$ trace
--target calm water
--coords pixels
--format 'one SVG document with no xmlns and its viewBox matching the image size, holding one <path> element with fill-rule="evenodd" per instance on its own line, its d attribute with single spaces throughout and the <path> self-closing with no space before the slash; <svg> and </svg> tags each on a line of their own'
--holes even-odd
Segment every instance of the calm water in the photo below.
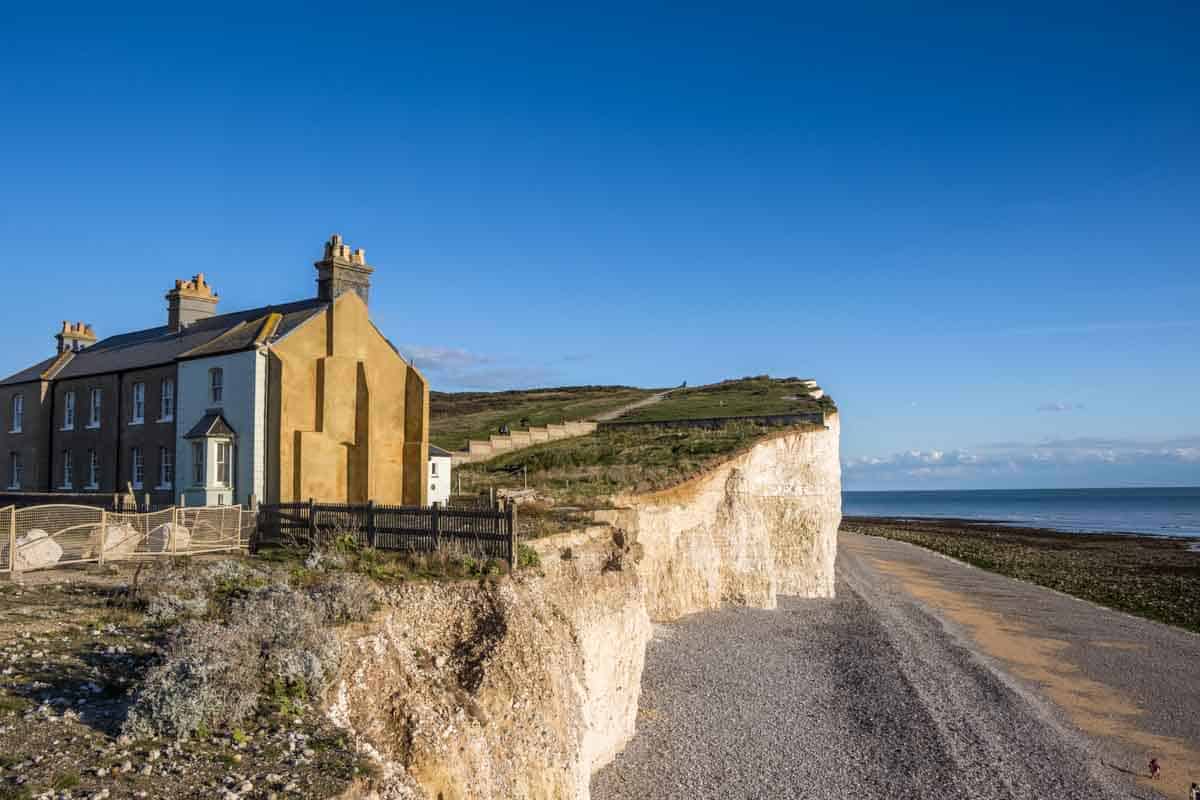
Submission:
<svg viewBox="0 0 1200 800">
<path fill-rule="evenodd" d="M 1122 531 L 1160 535 L 1200 537 L 1200 487 L 1181 488 L 931 491 L 863 492 L 848 491 L 843 493 L 843 514 L 849 515 L 896 517 L 945 517 L 986 520 L 1076 532 Z"/>
</svg>

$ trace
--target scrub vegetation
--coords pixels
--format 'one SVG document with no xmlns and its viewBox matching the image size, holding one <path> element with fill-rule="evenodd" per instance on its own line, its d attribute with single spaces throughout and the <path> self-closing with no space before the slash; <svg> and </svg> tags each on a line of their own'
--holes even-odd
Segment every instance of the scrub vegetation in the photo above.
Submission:
<svg viewBox="0 0 1200 800">
<path fill-rule="evenodd" d="M 769 428 L 745 422 L 734 422 L 715 429 L 692 428 L 672 429 L 653 426 L 604 429 L 591 435 L 545 443 L 481 462 L 461 465 L 455 472 L 462 478 L 463 492 L 486 491 L 490 488 L 521 489 L 527 484 L 538 496 L 567 509 L 608 507 L 612 494 L 655 491 L 682 483 L 749 447 L 764 436 L 793 430 L 820 429 L 815 425 Z"/>
<path fill-rule="evenodd" d="M 729 380 L 710 385 L 673 389 L 667 397 L 657 403 L 633 410 L 620 417 L 617 421 L 659 421 L 799 413 L 834 410 L 834 403 L 827 397 L 815 398 L 810 395 L 818 388 L 812 380 L 793 377 L 778 379 L 765 375 Z"/>
<path fill-rule="evenodd" d="M 589 419 L 599 414 L 615 410 L 652 395 L 654 390 L 623 386 L 580 386 L 496 392 L 464 392 L 454 393 L 430 392 L 430 443 L 451 451 L 465 447 L 469 439 L 485 439 L 506 424 L 513 430 L 523 429 L 529 425 L 537 426 Z"/>
</svg>

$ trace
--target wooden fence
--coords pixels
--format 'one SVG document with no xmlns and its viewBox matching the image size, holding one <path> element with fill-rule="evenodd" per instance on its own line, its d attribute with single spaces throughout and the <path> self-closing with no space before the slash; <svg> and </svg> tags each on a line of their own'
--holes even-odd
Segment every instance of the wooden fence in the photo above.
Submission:
<svg viewBox="0 0 1200 800">
<path fill-rule="evenodd" d="M 359 505 L 309 502 L 265 505 L 259 507 L 257 535 L 253 547 L 265 545 L 282 545 L 309 548 L 317 546 L 330 537 L 353 536 L 360 546 L 402 552 L 430 552 L 447 549 L 475 557 L 504 559 L 512 565 L 515 549 L 516 513 L 513 505 L 503 509 L 477 509 L 431 506 L 397 506 L 368 503 Z"/>
</svg>

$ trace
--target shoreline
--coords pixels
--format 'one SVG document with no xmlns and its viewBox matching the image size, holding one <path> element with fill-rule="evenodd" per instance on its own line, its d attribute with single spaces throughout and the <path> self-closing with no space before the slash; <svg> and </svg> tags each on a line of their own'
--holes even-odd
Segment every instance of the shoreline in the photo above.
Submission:
<svg viewBox="0 0 1200 800">
<path fill-rule="evenodd" d="M 1099 531 L 1057 528 L 996 519 L 910 515 L 885 516 L 881 515 L 843 515 L 843 521 L 861 524 L 901 525 L 910 524 L 935 527 L 942 526 L 967 529 L 978 529 L 985 532 L 991 530 L 1049 536 L 1094 537 L 1102 538 L 1119 537 L 1123 539 L 1140 538 L 1200 545 L 1200 534 L 1186 535 L 1138 531 L 1110 530 Z"/>
<path fill-rule="evenodd" d="M 1194 601 L 1200 594 L 1200 539 L 1120 532 L 1078 533 L 973 520 L 937 518 L 845 516 L 840 531 L 904 541 L 959 560 L 976 567 L 1059 591 L 1077 598 L 1200 634 L 1200 605 Z"/>
</svg>

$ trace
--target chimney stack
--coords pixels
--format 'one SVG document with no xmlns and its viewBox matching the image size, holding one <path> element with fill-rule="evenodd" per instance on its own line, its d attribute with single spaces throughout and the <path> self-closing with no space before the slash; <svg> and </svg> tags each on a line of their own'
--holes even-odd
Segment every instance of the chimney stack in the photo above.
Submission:
<svg viewBox="0 0 1200 800">
<path fill-rule="evenodd" d="M 61 329 L 54 337 L 57 343 L 57 353 L 61 354 L 67 351 L 77 352 L 95 343 L 97 338 L 91 325 L 80 322 L 72 323 L 63 319 Z"/>
<path fill-rule="evenodd" d="M 178 332 L 197 321 L 214 316 L 219 297 L 206 282 L 204 274 L 200 272 L 190 280 L 176 279 L 175 286 L 165 296 L 168 302 L 168 327 L 173 332 Z"/>
<path fill-rule="evenodd" d="M 359 295 L 365 304 L 369 302 L 370 276 L 374 270 L 365 262 L 365 251 L 361 248 L 352 251 L 339 234 L 333 233 L 324 248 L 324 258 L 314 264 L 318 272 L 318 297 L 322 300 L 331 301 L 347 291 L 354 291 Z"/>
</svg>

